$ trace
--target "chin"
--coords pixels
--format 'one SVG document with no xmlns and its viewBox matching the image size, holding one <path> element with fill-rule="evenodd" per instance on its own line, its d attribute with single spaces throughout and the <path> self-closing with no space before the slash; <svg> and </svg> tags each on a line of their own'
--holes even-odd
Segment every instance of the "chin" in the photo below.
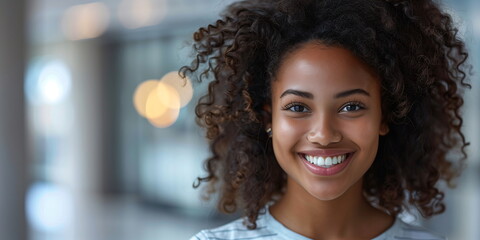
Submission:
<svg viewBox="0 0 480 240">
<path fill-rule="evenodd" d="M 305 189 L 312 197 L 318 200 L 323 201 L 330 201 L 338 199 L 345 195 L 348 189 L 341 189 L 335 188 L 331 186 L 311 186 L 311 188 L 309 189 Z"/>
<path fill-rule="evenodd" d="M 329 191 L 327 192 L 310 192 L 310 195 L 318 200 L 323 201 L 332 201 L 338 199 L 345 194 L 343 193 L 345 192 L 335 192 Z"/>
</svg>

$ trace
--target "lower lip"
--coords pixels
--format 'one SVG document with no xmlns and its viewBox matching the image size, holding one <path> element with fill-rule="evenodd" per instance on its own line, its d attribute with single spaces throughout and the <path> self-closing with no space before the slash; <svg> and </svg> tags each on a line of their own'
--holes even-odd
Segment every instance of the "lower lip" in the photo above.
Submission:
<svg viewBox="0 0 480 240">
<path fill-rule="evenodd" d="M 332 176 L 342 172 L 342 170 L 346 168 L 351 160 L 352 157 L 354 153 L 349 153 L 347 158 L 341 163 L 333 166 L 329 168 L 326 168 L 315 165 L 309 162 L 301 155 L 299 155 L 307 169 L 311 172 L 316 175 L 325 176 Z"/>
</svg>

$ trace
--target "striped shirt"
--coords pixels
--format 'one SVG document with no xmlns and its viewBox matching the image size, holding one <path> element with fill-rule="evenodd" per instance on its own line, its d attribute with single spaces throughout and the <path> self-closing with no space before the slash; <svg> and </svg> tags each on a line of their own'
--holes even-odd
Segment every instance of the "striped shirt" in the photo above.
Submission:
<svg viewBox="0 0 480 240">
<path fill-rule="evenodd" d="M 257 221 L 257 228 L 253 230 L 248 230 L 243 224 L 243 219 L 239 219 L 218 228 L 207 230 L 203 230 L 191 238 L 190 240 L 312 240 L 290 230 L 283 225 L 270 215 L 268 209 L 264 215 L 260 215 Z M 392 226 L 380 235 L 371 240 L 445 240 L 446 238 L 436 235 L 421 227 L 408 224 L 397 218 Z"/>
</svg>

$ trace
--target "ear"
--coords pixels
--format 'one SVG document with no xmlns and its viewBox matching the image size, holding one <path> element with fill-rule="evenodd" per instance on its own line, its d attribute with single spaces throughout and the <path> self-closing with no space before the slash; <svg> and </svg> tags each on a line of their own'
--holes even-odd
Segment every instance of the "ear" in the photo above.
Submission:
<svg viewBox="0 0 480 240">
<path fill-rule="evenodd" d="M 389 130 L 388 124 L 386 124 L 383 120 L 380 127 L 380 132 L 378 133 L 382 136 L 386 136 L 384 135 L 388 134 Z"/>
<path fill-rule="evenodd" d="M 266 103 L 263 107 L 262 116 L 264 125 L 268 128 L 269 127 L 271 127 L 272 116 L 271 105 L 267 104 Z"/>
</svg>

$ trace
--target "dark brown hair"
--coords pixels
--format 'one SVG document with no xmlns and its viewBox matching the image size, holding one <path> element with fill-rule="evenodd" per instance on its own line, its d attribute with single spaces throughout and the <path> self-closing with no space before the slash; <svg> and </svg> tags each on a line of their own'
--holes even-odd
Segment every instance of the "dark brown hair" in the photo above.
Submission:
<svg viewBox="0 0 480 240">
<path fill-rule="evenodd" d="M 429 0 L 390 1 L 374 0 L 248 0 L 235 3 L 228 7 L 220 20 L 193 33 L 195 58 L 190 66 L 184 66 L 180 71 L 181 76 L 196 73 L 199 81 L 211 79 L 207 94 L 200 99 L 196 109 L 199 124 L 206 129 L 212 154 L 205 163 L 208 176 L 200 177 L 194 186 L 198 187 L 201 182 L 209 182 L 207 193 L 219 192 L 219 208 L 226 212 L 236 211 L 238 207 L 244 210 L 249 228 L 254 228 L 260 209 L 277 196 L 281 196 L 285 184 L 286 176 L 275 160 L 271 144 L 265 131 L 266 127 L 264 105 L 270 103 L 270 84 L 274 79 L 276 70 L 286 53 L 308 41 L 318 41 L 325 45 L 345 48 L 376 70 L 381 79 L 381 93 L 383 117 L 390 130 L 386 136 L 380 137 L 379 149 L 375 161 L 364 177 L 364 192 L 372 204 L 392 215 L 396 215 L 409 206 L 415 206 L 422 215 L 427 217 L 444 211 L 443 193 L 436 185 L 440 179 L 450 183 L 458 175 L 467 156 L 465 150 L 467 143 L 461 130 L 463 120 L 459 111 L 463 103 L 463 89 L 471 86 L 466 82 L 469 65 L 465 64 L 468 54 L 449 15 L 441 11 L 436 3 Z"/>
</svg>

